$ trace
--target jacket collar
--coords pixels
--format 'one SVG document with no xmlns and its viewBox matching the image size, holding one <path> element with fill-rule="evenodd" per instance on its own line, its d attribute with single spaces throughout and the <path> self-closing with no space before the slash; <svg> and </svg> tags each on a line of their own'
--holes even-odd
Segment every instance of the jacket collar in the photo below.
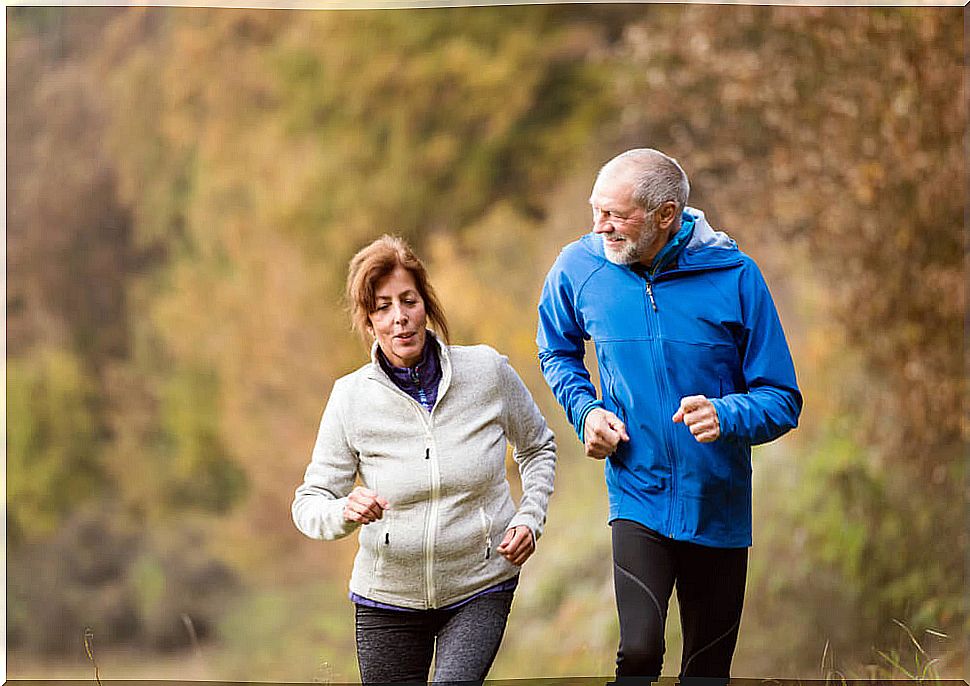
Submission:
<svg viewBox="0 0 970 686">
<path fill-rule="evenodd" d="M 693 227 L 688 242 L 680 250 L 674 267 L 665 273 L 721 268 L 740 264 L 740 252 L 735 241 L 725 233 L 714 229 L 708 222 L 703 211 L 690 207 L 685 207 L 684 214 L 693 221 Z M 579 240 L 591 252 L 599 258 L 606 261 L 602 239 L 590 231 Z M 632 269 L 628 266 L 612 265 L 622 269 Z"/>
<path fill-rule="evenodd" d="M 675 264 L 680 254 L 692 238 L 696 219 L 685 211 L 682 216 L 680 228 L 677 232 L 662 248 L 646 270 L 650 275 L 654 276 L 668 267 Z"/>
<path fill-rule="evenodd" d="M 441 378 L 436 405 L 440 404 L 442 398 L 450 385 L 452 374 L 452 368 L 449 347 L 440 341 L 430 330 L 426 330 L 426 334 L 433 342 L 437 350 L 441 366 Z M 378 358 L 379 345 L 375 339 L 371 349 L 371 361 L 366 370 L 367 377 L 380 383 L 411 399 L 402 390 L 398 388 L 383 369 Z"/>
</svg>

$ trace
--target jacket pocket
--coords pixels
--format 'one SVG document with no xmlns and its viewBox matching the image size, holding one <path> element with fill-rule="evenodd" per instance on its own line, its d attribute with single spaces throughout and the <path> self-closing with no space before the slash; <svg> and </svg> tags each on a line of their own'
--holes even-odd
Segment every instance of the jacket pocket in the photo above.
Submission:
<svg viewBox="0 0 970 686">
<path fill-rule="evenodd" d="M 612 404 L 614 412 L 625 425 L 628 424 L 626 414 L 624 408 L 618 401 L 616 397 L 614 376 L 608 376 L 606 385 L 607 401 Z M 606 409 L 610 409 L 608 406 Z"/>
<path fill-rule="evenodd" d="M 373 574 L 375 578 L 380 577 L 383 571 L 385 557 L 391 542 L 389 522 L 385 524 L 379 532 L 375 543 L 374 556 Z"/>
</svg>

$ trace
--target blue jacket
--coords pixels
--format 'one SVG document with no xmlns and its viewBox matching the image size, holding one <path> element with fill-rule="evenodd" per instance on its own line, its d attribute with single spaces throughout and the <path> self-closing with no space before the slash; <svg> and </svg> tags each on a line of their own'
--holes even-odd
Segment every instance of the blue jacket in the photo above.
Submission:
<svg viewBox="0 0 970 686">
<path fill-rule="evenodd" d="M 744 547 L 751 544 L 751 445 L 769 442 L 796 426 L 802 403 L 791 357 L 776 309 L 759 268 L 726 234 L 714 231 L 699 210 L 686 208 L 679 237 L 687 239 L 657 273 L 640 272 L 606 261 L 601 237 L 590 233 L 565 247 L 548 273 L 539 305 L 538 346 L 542 372 L 581 439 L 586 415 L 593 407 L 604 407 L 624 421 L 631 441 L 622 443 L 605 464 L 611 521 L 622 518 L 636 521 L 670 538 L 718 547 Z M 682 397 L 702 394 L 713 401 L 722 435 L 712 443 L 698 443 L 684 424 L 671 422 Z M 594 340 L 601 385 L 599 400 L 584 363 L 584 340 Z"/>
</svg>

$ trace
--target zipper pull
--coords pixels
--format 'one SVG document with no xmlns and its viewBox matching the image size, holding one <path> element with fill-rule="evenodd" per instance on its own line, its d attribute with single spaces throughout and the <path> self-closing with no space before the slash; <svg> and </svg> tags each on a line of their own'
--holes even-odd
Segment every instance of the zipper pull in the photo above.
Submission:
<svg viewBox="0 0 970 686">
<path fill-rule="evenodd" d="M 487 545 L 485 554 L 485 558 L 487 561 L 490 557 L 490 547 L 489 548 Z"/>
<path fill-rule="evenodd" d="M 425 458 L 426 460 L 430 458 L 430 448 L 426 448 L 426 453 Z"/>
<path fill-rule="evenodd" d="M 657 305 L 654 297 L 652 285 L 650 281 L 646 281 L 646 290 L 651 302 L 652 307 L 655 312 L 659 311 L 658 310 Z"/>
<path fill-rule="evenodd" d="M 385 532 L 385 545 L 389 545 L 389 532 Z"/>
</svg>

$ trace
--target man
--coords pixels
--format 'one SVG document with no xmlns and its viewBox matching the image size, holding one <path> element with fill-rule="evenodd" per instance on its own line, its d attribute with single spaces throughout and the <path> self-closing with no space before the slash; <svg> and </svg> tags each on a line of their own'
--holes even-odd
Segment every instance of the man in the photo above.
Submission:
<svg viewBox="0 0 970 686">
<path fill-rule="evenodd" d="M 660 676 L 664 650 L 664 629 L 670 593 L 676 583 L 684 639 L 681 677 L 728 678 L 740 622 L 751 533 L 751 446 L 773 440 L 796 426 L 802 403 L 783 329 L 760 270 L 725 233 L 713 231 L 701 211 L 686 207 L 689 183 L 677 161 L 652 149 L 634 149 L 610 160 L 600 171 L 591 194 L 593 231 L 565 247 L 548 274 L 539 305 L 538 347 L 542 372 L 592 459 L 605 459 L 612 534 L 615 594 L 620 626 L 616 676 Z M 594 340 L 602 392 L 598 400 L 584 361 L 584 340 Z"/>
</svg>

